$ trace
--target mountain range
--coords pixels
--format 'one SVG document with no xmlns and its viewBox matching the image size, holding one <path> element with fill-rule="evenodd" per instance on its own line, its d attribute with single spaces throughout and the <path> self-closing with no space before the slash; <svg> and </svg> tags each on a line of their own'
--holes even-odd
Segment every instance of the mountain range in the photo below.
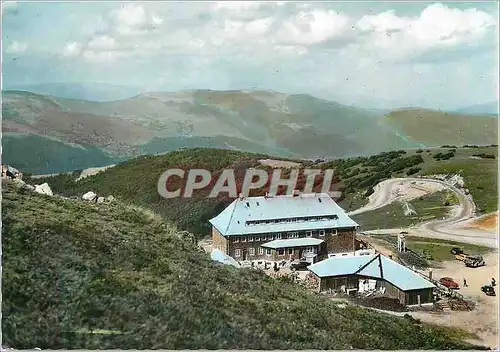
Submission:
<svg viewBox="0 0 500 352">
<path fill-rule="evenodd" d="M 492 144 L 497 142 L 497 118 L 490 116 L 479 116 L 411 108 L 391 111 L 371 110 L 348 106 L 307 95 L 290 95 L 269 91 L 224 91 L 198 90 L 169 93 L 157 92 L 126 96 L 133 93 L 117 89 L 123 98 L 110 101 L 97 101 L 96 96 L 87 95 L 95 100 L 74 99 L 68 98 L 84 94 L 68 92 L 64 94 L 53 88 L 60 96 L 12 90 L 2 92 L 3 138 L 3 161 L 30 173 L 46 173 L 61 172 L 116 163 L 139 155 L 164 153 L 181 148 L 207 147 L 242 150 L 298 158 L 333 158 L 372 154 L 387 150 L 440 146 L 444 144 Z"/>
</svg>

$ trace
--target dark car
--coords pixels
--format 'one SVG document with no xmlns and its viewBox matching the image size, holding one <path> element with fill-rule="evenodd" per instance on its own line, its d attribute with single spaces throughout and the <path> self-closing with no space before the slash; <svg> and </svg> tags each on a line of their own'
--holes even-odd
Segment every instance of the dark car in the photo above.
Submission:
<svg viewBox="0 0 500 352">
<path fill-rule="evenodd" d="M 481 290 L 489 296 L 496 296 L 495 290 L 494 290 L 493 286 L 489 285 L 484 285 L 486 286 L 481 287 Z"/>
<path fill-rule="evenodd" d="M 444 277 L 440 279 L 439 282 L 444 286 L 451 289 L 458 289 L 459 287 L 458 283 L 454 282 L 452 278 L 448 277 Z"/>
<path fill-rule="evenodd" d="M 292 262 L 290 266 L 291 270 L 295 271 L 306 270 L 307 268 L 311 263 L 310 263 L 306 261 L 302 261 L 302 260 L 300 261 Z"/>
</svg>

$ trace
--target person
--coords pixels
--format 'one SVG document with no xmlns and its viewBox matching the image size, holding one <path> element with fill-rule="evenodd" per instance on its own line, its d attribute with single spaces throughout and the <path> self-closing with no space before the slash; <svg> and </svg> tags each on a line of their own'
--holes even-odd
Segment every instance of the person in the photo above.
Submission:
<svg viewBox="0 0 500 352">
<path fill-rule="evenodd" d="M 465 277 L 463 280 L 463 285 L 464 287 L 468 287 L 467 282 Z"/>
<path fill-rule="evenodd" d="M 494 278 L 492 278 L 491 281 L 491 286 L 495 286 L 496 284 L 496 282 Z"/>
</svg>

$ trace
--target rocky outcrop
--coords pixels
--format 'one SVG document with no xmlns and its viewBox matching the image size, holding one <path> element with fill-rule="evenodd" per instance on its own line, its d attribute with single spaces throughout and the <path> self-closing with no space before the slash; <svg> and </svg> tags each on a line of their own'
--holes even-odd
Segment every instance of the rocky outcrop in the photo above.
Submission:
<svg viewBox="0 0 500 352">
<path fill-rule="evenodd" d="M 101 204 L 104 203 L 108 203 L 113 201 L 116 199 L 111 195 L 110 195 L 106 197 L 102 196 L 98 196 L 97 194 L 92 191 L 89 191 L 82 196 L 82 199 L 87 201 Z"/>
<path fill-rule="evenodd" d="M 34 191 L 40 194 L 43 194 L 51 196 L 53 195 L 53 193 L 50 187 L 47 183 L 43 183 L 42 185 L 35 185 L 34 187 Z"/>
<path fill-rule="evenodd" d="M 89 201 L 96 201 L 97 196 L 98 195 L 91 191 L 90 191 L 86 193 L 82 196 L 82 199 Z"/>
</svg>

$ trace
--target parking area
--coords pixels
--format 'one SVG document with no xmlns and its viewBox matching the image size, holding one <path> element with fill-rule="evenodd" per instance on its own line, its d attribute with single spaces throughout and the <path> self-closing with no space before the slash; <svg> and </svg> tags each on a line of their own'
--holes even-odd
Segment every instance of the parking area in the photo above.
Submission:
<svg viewBox="0 0 500 352">
<path fill-rule="evenodd" d="M 466 298 L 471 298 L 476 304 L 476 309 L 472 311 L 451 311 L 443 313 L 415 312 L 411 314 L 425 323 L 426 322 L 449 326 L 458 327 L 475 334 L 479 337 L 484 344 L 491 348 L 496 348 L 498 343 L 498 296 L 487 296 L 481 289 L 482 286 L 490 284 L 491 279 L 494 278 L 498 281 L 498 251 L 494 252 L 484 256 L 486 266 L 475 268 L 466 267 L 463 262 L 457 260 L 443 262 L 443 268 L 433 270 L 433 276 L 437 279 L 444 277 L 449 277 L 459 284 L 459 292 Z M 468 287 L 463 287 L 463 281 L 465 277 Z M 494 288 L 498 295 L 498 285 Z"/>
</svg>

